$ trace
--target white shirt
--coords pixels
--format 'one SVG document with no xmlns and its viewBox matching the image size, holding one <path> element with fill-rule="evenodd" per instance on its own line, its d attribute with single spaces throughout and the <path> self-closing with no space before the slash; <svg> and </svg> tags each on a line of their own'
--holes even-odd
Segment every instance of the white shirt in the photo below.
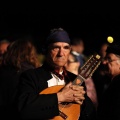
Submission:
<svg viewBox="0 0 120 120">
<path fill-rule="evenodd" d="M 51 73 L 52 77 L 51 79 L 47 81 L 48 83 L 48 87 L 49 87 L 57 85 L 65 85 L 65 81 L 60 79 L 61 78 L 58 78 L 55 74 Z"/>
</svg>

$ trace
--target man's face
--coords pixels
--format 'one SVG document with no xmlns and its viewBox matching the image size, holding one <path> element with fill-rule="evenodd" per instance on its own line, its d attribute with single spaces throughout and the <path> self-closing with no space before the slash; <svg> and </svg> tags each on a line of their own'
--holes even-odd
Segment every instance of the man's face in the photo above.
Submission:
<svg viewBox="0 0 120 120">
<path fill-rule="evenodd" d="M 77 52 L 81 54 L 83 53 L 84 49 L 84 44 L 82 40 L 79 45 L 75 46 L 77 47 Z"/>
<path fill-rule="evenodd" d="M 47 61 L 53 66 L 56 67 L 63 67 L 66 63 L 68 59 L 71 48 L 69 44 L 64 42 L 58 42 L 51 44 L 48 49 Z"/>
<path fill-rule="evenodd" d="M 110 54 L 107 54 L 104 61 L 103 62 L 103 63 L 106 67 L 109 75 L 111 75 L 113 77 L 119 74 L 120 74 L 120 56 L 118 56 L 112 53 L 108 53 Z"/>
<path fill-rule="evenodd" d="M 100 55 L 104 58 L 106 55 L 106 50 L 108 46 L 107 44 L 103 44 L 100 49 Z"/>
<path fill-rule="evenodd" d="M 9 44 L 8 43 L 4 43 L 0 45 L 0 53 L 1 55 L 5 53 Z"/>
</svg>

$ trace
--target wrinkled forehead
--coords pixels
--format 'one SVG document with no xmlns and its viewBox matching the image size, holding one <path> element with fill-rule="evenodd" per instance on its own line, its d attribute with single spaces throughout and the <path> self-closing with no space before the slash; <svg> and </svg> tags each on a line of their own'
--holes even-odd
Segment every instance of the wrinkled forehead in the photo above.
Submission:
<svg viewBox="0 0 120 120">
<path fill-rule="evenodd" d="M 120 58 L 120 55 L 119 55 L 112 53 L 107 53 L 106 56 L 106 58 Z"/>
<path fill-rule="evenodd" d="M 69 46 L 71 45 L 65 42 L 56 42 L 49 45 L 50 46 L 59 46 L 60 47 Z"/>
</svg>

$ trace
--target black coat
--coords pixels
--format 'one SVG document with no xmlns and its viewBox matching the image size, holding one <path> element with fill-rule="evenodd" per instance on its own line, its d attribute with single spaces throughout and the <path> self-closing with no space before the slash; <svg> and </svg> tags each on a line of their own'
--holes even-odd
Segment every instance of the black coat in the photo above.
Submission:
<svg viewBox="0 0 120 120">
<path fill-rule="evenodd" d="M 34 67 L 30 65 L 26 63 L 25 62 L 24 67 L 22 64 L 22 68 L 19 72 L 15 67 L 11 66 L 1 66 L 0 69 L 0 118 L 1 120 L 12 119 L 16 119 L 18 120 L 19 118 L 16 106 L 16 99 L 17 93 L 19 82 L 19 77 L 22 72 L 28 69 L 32 68 Z"/>
<path fill-rule="evenodd" d="M 43 94 L 39 95 L 39 93 L 48 87 L 47 81 L 52 78 L 51 74 L 48 70 L 44 68 L 44 64 L 42 67 L 32 70 L 28 70 L 21 74 L 20 78 L 20 82 L 18 98 L 18 109 L 20 113 L 21 117 L 21 118 L 26 119 L 34 119 L 45 120 L 53 117 L 58 115 L 59 113 L 58 102 L 57 98 L 57 94 L 56 93 L 52 94 Z M 95 120 L 96 118 L 96 112 L 93 104 L 90 99 L 86 96 L 86 98 L 82 107 L 81 114 L 81 119 L 79 120 Z M 75 79 L 76 75 L 73 74 L 69 72 L 67 72 L 68 77 L 65 78 L 66 82 L 67 83 Z M 72 114 L 72 111 L 71 112 Z"/>
<path fill-rule="evenodd" d="M 111 82 L 109 86 L 105 92 L 102 99 L 101 103 L 98 108 L 98 112 L 99 120 L 105 120 L 103 119 L 110 120 L 120 120 L 120 75 L 119 75 L 115 77 L 114 78 Z"/>
<path fill-rule="evenodd" d="M 15 102 L 15 98 L 17 93 L 17 89 L 19 82 L 19 75 L 20 75 L 15 68 L 6 66 L 2 67 L 0 69 L 0 118 L 1 120 L 12 119 L 18 118 L 16 108 Z"/>
</svg>

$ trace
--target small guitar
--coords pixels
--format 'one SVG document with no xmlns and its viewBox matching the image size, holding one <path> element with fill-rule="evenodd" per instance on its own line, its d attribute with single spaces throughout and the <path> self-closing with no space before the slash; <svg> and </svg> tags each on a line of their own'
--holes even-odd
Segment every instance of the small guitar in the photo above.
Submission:
<svg viewBox="0 0 120 120">
<path fill-rule="evenodd" d="M 97 54 L 93 54 L 95 55 L 91 55 L 91 56 L 81 68 L 79 73 L 73 82 L 74 85 L 81 85 L 84 81 L 85 80 L 90 77 L 91 77 L 94 72 L 100 64 L 101 62 L 101 57 Z M 64 104 L 59 104 L 59 116 L 56 116 L 52 119 L 50 120 L 78 120 L 80 116 L 80 105 L 76 103 L 62 103 Z M 65 85 L 59 85 L 51 87 L 50 87 L 46 89 L 39 93 L 42 94 L 47 94 L 56 93 L 60 91 L 64 86 Z"/>
</svg>

